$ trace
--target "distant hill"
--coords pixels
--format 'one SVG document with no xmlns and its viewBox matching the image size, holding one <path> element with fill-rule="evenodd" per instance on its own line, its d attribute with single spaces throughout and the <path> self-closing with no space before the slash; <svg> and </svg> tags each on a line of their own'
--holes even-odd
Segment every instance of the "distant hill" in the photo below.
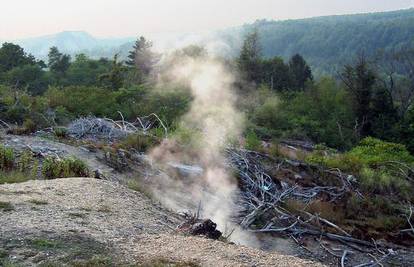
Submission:
<svg viewBox="0 0 414 267">
<path fill-rule="evenodd" d="M 412 47 L 414 43 L 414 9 L 406 9 L 397 11 L 377 13 L 350 15 L 319 17 L 307 19 L 279 21 L 270 21 L 262 20 L 251 24 L 221 32 L 221 36 L 225 37 L 235 50 L 239 49 L 240 41 L 240 36 L 256 28 L 259 32 L 264 56 L 270 57 L 279 55 L 286 59 L 296 53 L 302 54 L 318 72 L 332 73 L 338 67 L 351 60 L 361 51 L 370 56 L 380 50 L 390 51 L 399 49 L 403 47 Z"/>
<path fill-rule="evenodd" d="M 28 52 L 39 58 L 43 58 L 46 57 L 51 46 L 57 46 L 62 52 L 70 54 L 76 54 L 82 52 L 94 56 L 111 56 L 114 49 L 124 44 L 133 40 L 135 38 L 96 38 L 86 32 L 80 31 L 66 31 L 55 34 L 49 35 L 13 41 L 15 43 L 20 45 Z"/>
<path fill-rule="evenodd" d="M 172 33 L 148 35 L 148 39 L 153 40 L 156 46 L 162 49 L 168 49 L 180 47 L 190 44 L 204 44 L 211 50 L 217 52 L 221 55 L 236 56 L 240 48 L 244 35 L 256 28 L 260 34 L 264 57 L 280 56 L 287 60 L 295 53 L 302 54 L 317 74 L 333 73 L 341 66 L 355 58 L 358 53 L 363 52 L 367 55 L 372 55 L 381 50 L 389 51 L 414 46 L 414 9 L 406 9 L 397 11 L 377 13 L 319 17 L 306 19 L 278 21 L 259 20 L 254 23 L 213 32 L 194 33 L 190 34 Z M 62 51 L 73 55 L 81 52 L 93 57 L 111 57 L 118 52 L 123 59 L 132 47 L 136 37 L 118 38 L 96 38 L 85 32 L 79 31 L 67 31 L 56 34 L 21 40 L 13 41 L 24 47 L 26 51 L 40 58 L 45 58 L 51 46 L 56 46 Z"/>
</svg>

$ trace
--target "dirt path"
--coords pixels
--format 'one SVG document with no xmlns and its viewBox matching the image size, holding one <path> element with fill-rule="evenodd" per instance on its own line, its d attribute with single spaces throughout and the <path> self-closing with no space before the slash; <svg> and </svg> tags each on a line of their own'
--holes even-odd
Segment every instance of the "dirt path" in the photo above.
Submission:
<svg viewBox="0 0 414 267">
<path fill-rule="evenodd" d="M 0 256 L 29 267 L 48 262 L 56 262 L 61 265 L 75 261 L 94 259 L 109 259 L 113 262 L 122 263 L 152 262 L 161 259 L 171 262 L 189 262 L 204 266 L 322 266 L 322 265 L 297 258 L 224 243 L 219 241 L 208 240 L 200 237 L 188 237 L 177 234 L 172 229 L 180 222 L 178 217 L 154 203 L 144 195 L 108 181 L 85 178 L 71 178 L 42 181 L 38 180 L 18 184 L 0 185 L 0 202 L 3 206 L 0 210 Z"/>
</svg>

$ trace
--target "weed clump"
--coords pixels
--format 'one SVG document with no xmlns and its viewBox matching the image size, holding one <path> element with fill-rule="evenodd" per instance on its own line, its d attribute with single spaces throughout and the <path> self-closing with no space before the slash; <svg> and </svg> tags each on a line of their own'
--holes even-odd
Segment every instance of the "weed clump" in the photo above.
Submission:
<svg viewBox="0 0 414 267">
<path fill-rule="evenodd" d="M 68 136 L 68 132 L 67 128 L 63 127 L 54 127 L 53 130 L 53 134 L 58 138 L 66 138 Z"/>
<path fill-rule="evenodd" d="M 5 171 L 9 171 L 13 169 L 15 160 L 14 150 L 10 148 L 8 148 L 2 145 L 0 145 L 0 170 Z"/>
<path fill-rule="evenodd" d="M 47 179 L 63 178 L 74 177 L 89 177 L 89 171 L 87 165 L 82 161 L 76 158 L 72 157 L 61 159 L 51 157 L 47 157 L 43 162 L 42 171 L 43 176 Z"/>
</svg>

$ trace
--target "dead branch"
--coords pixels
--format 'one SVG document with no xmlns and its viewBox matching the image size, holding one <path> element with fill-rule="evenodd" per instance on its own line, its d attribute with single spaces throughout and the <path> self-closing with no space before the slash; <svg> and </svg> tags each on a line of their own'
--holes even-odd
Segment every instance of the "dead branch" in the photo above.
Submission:
<svg viewBox="0 0 414 267">
<path fill-rule="evenodd" d="M 343 254 L 341 258 L 341 267 L 345 267 L 345 263 L 346 257 L 349 252 L 348 250 L 344 250 Z"/>
</svg>

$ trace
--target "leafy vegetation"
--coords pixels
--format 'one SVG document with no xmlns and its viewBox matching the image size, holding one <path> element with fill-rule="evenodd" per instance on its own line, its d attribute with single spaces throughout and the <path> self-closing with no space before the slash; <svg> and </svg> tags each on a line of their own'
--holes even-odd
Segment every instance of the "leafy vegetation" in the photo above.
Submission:
<svg viewBox="0 0 414 267">
<path fill-rule="evenodd" d="M 413 170 L 414 164 L 414 158 L 403 145 L 383 141 L 369 137 L 362 140 L 358 145 L 348 152 L 341 154 L 327 154 L 325 150 L 315 152 L 307 158 L 308 162 L 332 168 L 337 168 L 355 175 L 362 188 L 370 192 L 379 194 L 384 193 L 394 193 L 411 201 L 414 192 L 411 184 L 408 179 L 407 175 Z"/>
<path fill-rule="evenodd" d="M 2 145 L 0 145 L 0 170 L 5 171 L 11 170 L 14 166 L 14 162 L 15 158 L 13 149 L 5 147 Z"/>
<path fill-rule="evenodd" d="M 47 157 L 43 162 L 42 171 L 43 174 L 46 179 L 64 178 L 73 177 L 89 177 L 89 171 L 87 165 L 82 161 L 76 158 L 70 157 L 63 159 L 59 159 L 51 157 Z"/>
</svg>

